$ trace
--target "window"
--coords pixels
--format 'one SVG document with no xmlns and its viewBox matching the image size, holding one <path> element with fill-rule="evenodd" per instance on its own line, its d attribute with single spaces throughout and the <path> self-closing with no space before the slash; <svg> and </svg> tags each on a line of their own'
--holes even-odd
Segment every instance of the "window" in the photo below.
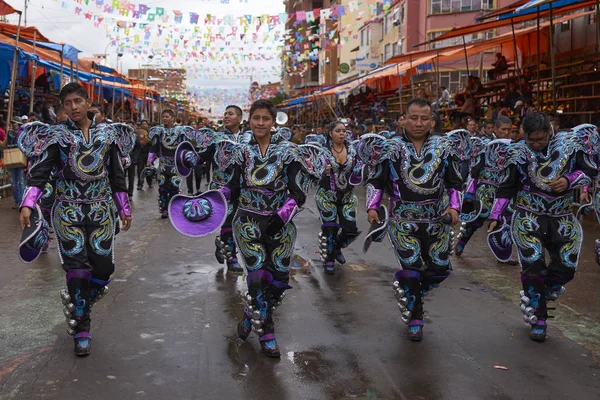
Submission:
<svg viewBox="0 0 600 400">
<path fill-rule="evenodd" d="M 588 25 L 590 25 L 595 24 L 596 20 L 596 13 L 591 13 L 593 14 L 589 14 L 587 19 L 588 21 Z M 594 9 L 592 8 L 591 8 L 590 11 Z"/>
<path fill-rule="evenodd" d="M 441 41 L 429 44 L 429 49 L 443 48 L 460 44 L 464 44 L 463 43 L 462 37 L 457 37 L 453 38 L 447 39 Z M 494 30 L 488 30 L 488 31 L 466 36 L 465 37 L 465 43 L 469 43 L 475 41 L 487 40 L 492 39 L 496 35 Z M 427 41 L 430 41 L 449 31 L 437 31 L 435 32 L 427 32 Z"/>
<path fill-rule="evenodd" d="M 385 16 L 384 27 L 384 34 L 386 34 L 390 31 L 393 26 L 393 23 L 394 13 L 389 13 Z"/>
<path fill-rule="evenodd" d="M 393 43 L 392 46 L 392 56 L 395 56 L 399 54 L 398 49 L 398 43 Z"/>
<path fill-rule="evenodd" d="M 467 83 L 468 77 L 467 71 L 451 71 L 447 72 L 440 72 L 440 80 L 441 86 L 446 87 L 449 91 L 452 96 L 461 91 L 465 87 Z M 437 94 L 437 82 L 434 81 L 433 88 Z M 476 75 L 475 71 L 470 71 L 472 75 Z"/>
<path fill-rule="evenodd" d="M 484 10 L 489 10 L 494 8 L 494 0 L 430 0 L 430 15 L 446 13 L 466 12 Z"/>
<path fill-rule="evenodd" d="M 386 44 L 384 48 L 384 62 L 388 60 L 392 55 L 391 53 L 392 49 L 392 48 L 391 44 Z"/>
<path fill-rule="evenodd" d="M 362 30 L 360 35 L 361 37 L 360 44 L 361 46 L 365 46 L 366 44 L 366 30 Z"/>
<path fill-rule="evenodd" d="M 561 32 L 565 32 L 570 31 L 571 25 L 571 21 L 569 20 L 567 21 L 563 21 L 561 24 Z"/>
</svg>

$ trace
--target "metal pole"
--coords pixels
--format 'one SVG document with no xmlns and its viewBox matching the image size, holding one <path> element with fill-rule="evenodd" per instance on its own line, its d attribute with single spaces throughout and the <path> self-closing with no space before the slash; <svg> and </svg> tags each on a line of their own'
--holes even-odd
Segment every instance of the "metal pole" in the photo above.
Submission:
<svg viewBox="0 0 600 400">
<path fill-rule="evenodd" d="M 16 86 L 16 82 L 18 66 L 18 58 L 19 46 L 21 23 L 21 18 L 22 14 L 19 11 L 19 17 L 16 36 L 14 53 L 13 58 L 13 67 L 11 73 L 10 87 L 9 96 L 9 100 L 7 112 L 6 131 L 8 132 L 10 129 L 12 118 L 14 103 L 14 99 Z"/>
<path fill-rule="evenodd" d="M 62 44 L 62 47 L 60 60 L 61 64 L 60 73 L 60 89 L 62 89 L 63 85 L 63 70 L 64 52 L 64 44 Z"/>
<path fill-rule="evenodd" d="M 397 73 L 399 81 L 398 86 L 399 105 L 400 111 L 400 115 L 402 112 L 402 95 L 401 91 L 402 85 L 402 78 L 400 74 L 399 67 L 399 63 L 396 64 Z"/>
<path fill-rule="evenodd" d="M 70 77 L 70 82 L 73 82 L 74 76 L 73 67 L 73 63 L 74 62 L 70 61 L 70 74 L 69 79 Z"/>
<path fill-rule="evenodd" d="M 514 26 L 513 17 L 511 17 L 511 25 L 513 40 L 514 55 L 516 71 L 517 71 L 517 75 L 519 82 L 517 87 L 521 88 L 520 87 L 521 83 L 520 84 L 521 78 L 521 74 L 519 66 L 518 56 L 518 52 L 516 38 Z"/>
<path fill-rule="evenodd" d="M 556 77 L 555 69 L 556 65 L 555 65 L 554 42 L 554 31 L 553 14 L 553 10 L 552 3 L 549 3 L 550 19 L 550 45 L 552 76 L 552 87 L 553 109 L 553 115 L 556 114 L 556 92 L 555 75 Z"/>
<path fill-rule="evenodd" d="M 410 75 L 409 77 L 411 85 L 411 93 L 413 98 L 415 97 L 414 88 L 413 78 L 412 63 L 412 55 L 409 56 L 410 66 Z"/>
<path fill-rule="evenodd" d="M 32 66 L 32 73 L 30 91 L 30 96 L 29 113 L 33 112 L 34 102 L 35 88 L 35 84 L 37 73 L 37 62 L 34 58 Z M 37 30 L 34 31 L 33 46 L 33 54 L 35 55 L 36 50 L 36 46 Z"/>
<path fill-rule="evenodd" d="M 27 24 L 27 15 L 28 1 L 30 0 L 24 0 L 24 12 L 23 10 L 24 18 L 24 25 L 26 28 Z"/>
<path fill-rule="evenodd" d="M 541 54 L 542 50 L 540 48 L 540 9 L 538 6 L 538 35 L 537 40 L 538 44 L 537 69 L 537 83 L 536 87 L 537 93 L 536 98 L 537 96 L 538 109 L 542 110 L 542 99 L 540 96 L 540 91 L 541 81 L 540 83 Z"/>
<path fill-rule="evenodd" d="M 463 46 L 465 57 L 466 67 L 467 71 L 467 75 L 470 75 L 470 73 L 468 59 L 468 55 L 466 45 L 465 37 L 464 36 L 462 37 L 463 41 Z"/>
<path fill-rule="evenodd" d="M 595 22 L 596 26 L 596 51 L 597 55 L 600 54 L 600 0 L 596 0 L 596 18 Z"/>
</svg>

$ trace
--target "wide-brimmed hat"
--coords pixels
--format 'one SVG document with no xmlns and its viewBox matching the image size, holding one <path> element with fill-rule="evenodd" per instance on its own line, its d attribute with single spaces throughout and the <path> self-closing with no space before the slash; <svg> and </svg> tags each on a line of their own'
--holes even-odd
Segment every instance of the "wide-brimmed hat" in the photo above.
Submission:
<svg viewBox="0 0 600 400">
<path fill-rule="evenodd" d="M 11 122 L 14 123 L 22 125 L 23 124 L 23 120 L 18 116 L 14 116 Z"/>
<path fill-rule="evenodd" d="M 366 254 L 369 249 L 372 242 L 381 242 L 385 236 L 387 232 L 388 219 L 389 217 L 388 211 L 385 205 L 381 205 L 377 211 L 380 223 L 372 222 L 363 244 L 363 253 Z"/>
<path fill-rule="evenodd" d="M 499 262 L 506 262 L 510 260 L 512 253 L 512 238 L 510 226 L 504 217 L 503 217 L 494 231 L 488 234 L 487 241 L 490 249 Z"/>
<path fill-rule="evenodd" d="M 185 156 L 191 152 L 195 155 L 195 150 L 193 145 L 189 141 L 185 141 L 180 143 L 176 149 L 175 156 L 174 156 L 176 168 L 178 175 L 185 177 L 189 176 L 193 168 L 194 167 L 188 167 L 189 164 L 186 160 Z"/>
<path fill-rule="evenodd" d="M 22 237 L 19 246 L 19 258 L 24 263 L 31 263 L 37 259 L 46 245 L 48 244 L 49 232 L 49 226 L 45 219 L 44 219 L 40 208 L 37 205 L 32 211 L 30 218 L 30 226 L 25 228 L 22 233 Z"/>
<path fill-rule="evenodd" d="M 169 217 L 171 222 L 175 229 L 184 235 L 192 237 L 202 237 L 211 234 L 217 230 L 222 226 L 226 219 L 228 211 L 228 205 L 225 196 L 219 191 L 215 190 L 211 190 L 196 196 L 176 195 L 172 198 L 169 204 Z"/>
</svg>

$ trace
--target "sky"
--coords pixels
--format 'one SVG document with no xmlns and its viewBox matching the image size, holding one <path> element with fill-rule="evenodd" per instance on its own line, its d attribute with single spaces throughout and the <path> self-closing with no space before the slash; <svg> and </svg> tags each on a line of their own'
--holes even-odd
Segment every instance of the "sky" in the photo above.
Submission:
<svg viewBox="0 0 600 400">
<path fill-rule="evenodd" d="M 27 26 L 35 26 L 49 39 L 56 42 L 63 42 L 74 46 L 83 51 L 79 56 L 88 57 L 95 53 L 116 53 L 117 49 L 109 46 L 109 40 L 106 36 L 105 27 L 95 28 L 90 20 L 86 20 L 84 16 L 75 14 L 74 9 L 77 5 L 75 0 L 28 0 L 27 17 Z M 285 11 L 282 0 L 229 0 L 229 4 L 222 4 L 223 0 L 178 0 L 174 1 L 154 0 L 141 0 L 132 2 L 145 4 L 149 7 L 164 7 L 167 12 L 176 8 L 184 13 L 195 12 L 201 15 L 209 14 L 220 15 L 232 14 L 236 15 L 251 14 L 277 14 Z M 220 88 L 230 90 L 248 90 L 251 80 L 211 80 L 194 78 L 188 80 L 188 85 L 193 87 Z M 125 52 L 122 61 L 123 72 L 131 68 L 136 68 L 148 61 L 142 61 Z M 271 76 L 263 76 L 257 79 L 260 83 L 275 82 L 281 80 L 277 73 Z M 24 10 L 24 0 L 5 0 L 13 7 L 20 10 Z M 247 65 L 281 65 L 279 60 L 248 63 Z M 112 67 L 116 67 L 116 58 L 113 54 L 110 63 Z M 17 17 L 11 16 L 8 22 L 17 23 Z M 114 25 L 114 21 L 110 21 L 109 25 Z M 94 4 L 94 0 L 89 1 Z"/>
</svg>

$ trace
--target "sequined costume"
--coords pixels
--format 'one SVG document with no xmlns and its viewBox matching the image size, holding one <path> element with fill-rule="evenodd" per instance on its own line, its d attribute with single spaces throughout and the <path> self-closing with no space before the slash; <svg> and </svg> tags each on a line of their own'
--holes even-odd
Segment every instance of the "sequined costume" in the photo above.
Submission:
<svg viewBox="0 0 600 400">
<path fill-rule="evenodd" d="M 449 257 L 450 243 L 450 226 L 442 222 L 442 215 L 447 208 L 460 209 L 460 193 L 462 182 L 460 175 L 460 159 L 467 157 L 468 135 L 463 131 L 456 131 L 446 136 L 436 136 L 430 133 L 419 152 L 404 133 L 391 139 L 386 139 L 382 136 L 373 134 L 362 135 L 357 148 L 359 157 L 370 169 L 367 187 L 367 210 L 378 210 L 385 194 L 389 195 L 390 203 L 388 235 L 394 247 L 397 260 L 402 268 L 395 275 L 394 289 L 401 310 L 403 321 L 409 325 L 409 337 L 418 337 L 422 334 L 423 320 L 422 297 L 433 288 L 437 286 L 450 274 L 451 268 Z"/>
<path fill-rule="evenodd" d="M 480 206 L 469 215 L 460 214 L 461 220 L 470 221 L 461 223 L 461 229 L 457 239 L 455 254 L 460 256 L 468 242 L 477 230 L 482 227 L 489 217 L 494 201 L 498 186 L 508 178 L 508 166 L 518 158 L 514 157 L 515 147 L 511 145 L 510 139 L 482 140 L 476 137 L 478 143 L 474 147 L 473 161 L 470 170 L 470 174 L 465 193 L 465 202 L 479 201 Z M 507 207 L 503 216 L 509 224 L 512 218 L 512 207 Z M 507 243 L 508 248 L 513 246 Z M 512 242 L 509 236 L 508 241 Z"/>
<path fill-rule="evenodd" d="M 320 149 L 309 145 L 297 146 L 276 134 L 271 136 L 271 143 L 263 156 L 256 140 L 251 136 L 247 144 L 238 144 L 231 142 L 222 142 L 217 145 L 221 147 L 216 154 L 228 154 L 228 158 L 222 157 L 218 162 L 220 171 L 232 168 L 232 177 L 224 190 L 230 193 L 229 198 L 231 202 L 238 202 L 238 210 L 232 222 L 234 238 L 248 273 L 245 315 L 238 325 L 239 338 L 246 339 L 252 330 L 258 335 L 263 352 L 270 356 L 280 356 L 274 332 L 273 312 L 280 303 L 286 290 L 290 288 L 288 284 L 291 259 L 297 232 L 292 220 L 305 202 L 311 180 L 320 179 L 325 169 L 325 161 Z"/>
<path fill-rule="evenodd" d="M 199 157 L 189 160 L 192 166 L 196 166 L 204 163 L 212 165 L 212 178 L 209 184 L 209 190 L 217 190 L 225 187 L 232 177 L 233 170 L 226 160 L 229 155 L 225 153 L 226 146 L 218 148 L 217 144 L 222 141 L 231 141 L 235 143 L 246 143 L 249 139 L 248 135 L 240 134 L 233 135 L 229 130 L 225 129 L 221 132 L 216 132 L 209 129 L 201 129 L 193 135 Z M 237 273 L 244 272 L 238 261 L 237 254 L 237 248 L 233 237 L 232 224 L 233 217 L 237 211 L 238 203 L 233 201 L 228 203 L 228 213 L 227 218 L 220 230 L 220 234 L 216 237 L 215 242 L 216 249 L 215 256 L 218 262 L 222 264 L 226 261 L 228 268 L 228 272 Z M 219 168 L 224 165 L 228 166 L 225 168 Z"/>
<path fill-rule="evenodd" d="M 115 268 L 114 259 L 114 243 L 120 215 L 131 216 L 123 167 L 123 160 L 133 147 L 134 141 L 133 129 L 124 124 L 96 124 L 93 120 L 93 114 L 89 112 L 88 117 L 92 121 L 87 141 L 80 129 L 69 119 L 65 125 L 52 126 L 37 122 L 24 125 L 22 134 L 19 139 L 19 148 L 31 159 L 26 194 L 21 206 L 31 208 L 43 197 L 45 188 L 52 172 L 55 180 L 55 200 L 52 212 L 52 224 L 56 234 L 61 263 L 67 274 L 67 289 L 61 292 L 69 327 L 68 331 L 76 340 L 76 351 L 78 343 L 84 346 L 90 342 L 91 305 L 106 293 L 109 280 Z"/>
<path fill-rule="evenodd" d="M 176 172 L 173 158 L 175 150 L 180 143 L 186 140 L 190 140 L 193 135 L 194 129 L 188 126 L 175 126 L 169 129 L 163 126 L 157 126 L 150 129 L 148 136 L 151 142 L 151 149 L 148 158 L 148 162 L 153 163 L 158 157 L 159 161 L 159 166 L 157 171 L 158 189 L 159 196 L 158 198 L 159 210 L 163 218 L 167 216 L 169 202 L 174 195 L 179 193 L 180 188 L 181 179 Z"/>
<path fill-rule="evenodd" d="M 341 251 L 356 239 L 360 233 L 357 228 L 356 217 L 358 199 L 354 193 L 351 181 L 354 176 L 360 177 L 362 164 L 357 157 L 355 148 L 348 140 L 345 144 L 347 152 L 347 161 L 343 164 L 338 163 L 332 152 L 332 146 L 329 140 L 324 148 L 327 165 L 330 167 L 329 174 L 324 175 L 320 180 L 315 199 L 321 222 L 321 231 L 319 235 L 319 246 L 326 273 L 333 273 L 335 261 L 343 265 L 346 261 Z"/>
<path fill-rule="evenodd" d="M 547 301 L 556 300 L 564 291 L 564 285 L 573 279 L 576 271 L 583 235 L 581 225 L 572 211 L 575 188 L 589 187 L 592 177 L 598 173 L 594 154 L 598 149 L 596 128 L 591 125 L 581 125 L 568 132 L 557 133 L 552 136 L 547 147 L 539 152 L 532 150 L 523 142 L 516 144 L 516 159 L 508 169 L 508 178 L 498 189 L 490 216 L 491 220 L 499 221 L 511 199 L 515 210 L 511 225 L 512 237 L 518 251 L 523 289 L 521 293 L 521 310 L 524 314 L 524 319 L 532 325 L 531 337 L 536 340 L 545 340 L 547 314 Z M 567 190 L 561 193 L 553 192 L 548 184 L 560 178 L 565 178 L 569 184 Z M 550 254 L 550 263 L 546 264 L 545 251 Z"/>
</svg>

